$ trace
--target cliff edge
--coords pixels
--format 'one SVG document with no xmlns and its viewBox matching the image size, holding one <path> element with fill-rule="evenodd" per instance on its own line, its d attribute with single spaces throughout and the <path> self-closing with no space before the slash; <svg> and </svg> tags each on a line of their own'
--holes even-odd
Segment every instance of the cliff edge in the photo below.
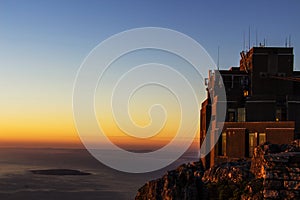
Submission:
<svg viewBox="0 0 300 200">
<path fill-rule="evenodd" d="M 250 200 L 271 199 L 300 199 L 300 156 L 299 139 L 291 144 L 281 145 L 266 143 L 255 148 L 252 160 L 241 160 L 219 164 L 214 166 L 208 170 L 204 170 L 201 161 L 181 165 L 176 169 L 168 172 L 161 178 L 147 182 L 144 186 L 139 189 L 135 199 L 138 200 L 181 200 L 212 199 Z"/>
</svg>

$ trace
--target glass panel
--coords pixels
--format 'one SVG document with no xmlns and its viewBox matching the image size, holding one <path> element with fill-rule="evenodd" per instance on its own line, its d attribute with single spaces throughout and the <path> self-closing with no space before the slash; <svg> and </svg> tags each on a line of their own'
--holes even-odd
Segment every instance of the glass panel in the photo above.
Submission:
<svg viewBox="0 0 300 200">
<path fill-rule="evenodd" d="M 226 132 L 222 133 L 222 155 L 225 156 L 226 156 Z"/>
<path fill-rule="evenodd" d="M 287 118 L 286 112 L 286 108 L 280 107 L 282 108 L 276 108 L 276 121 L 286 121 L 286 116 Z"/>
<path fill-rule="evenodd" d="M 259 133 L 259 145 L 260 145 L 266 142 L 266 133 Z"/>
<path fill-rule="evenodd" d="M 249 94 L 248 90 L 244 90 L 243 93 L 244 97 L 247 97 Z"/>
<path fill-rule="evenodd" d="M 245 122 L 246 120 L 246 112 L 245 108 L 238 108 L 238 122 Z"/>
<path fill-rule="evenodd" d="M 254 146 L 255 133 L 249 133 L 249 157 L 252 157 L 253 156 Z"/>
<path fill-rule="evenodd" d="M 276 121 L 280 121 L 281 119 L 281 110 L 282 109 L 278 108 L 276 110 Z"/>
<path fill-rule="evenodd" d="M 228 121 L 231 122 L 235 122 L 236 121 L 235 117 L 236 118 L 235 114 L 236 116 L 236 111 L 233 109 L 228 109 Z"/>
</svg>

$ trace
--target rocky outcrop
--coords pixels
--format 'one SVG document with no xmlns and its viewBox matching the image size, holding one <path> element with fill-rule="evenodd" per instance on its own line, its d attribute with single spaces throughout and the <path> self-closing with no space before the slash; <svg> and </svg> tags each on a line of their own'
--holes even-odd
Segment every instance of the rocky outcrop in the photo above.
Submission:
<svg viewBox="0 0 300 200">
<path fill-rule="evenodd" d="M 249 161 L 243 160 L 237 160 L 239 161 L 223 163 L 218 165 L 216 165 L 209 169 L 205 171 L 204 175 L 202 179 L 205 183 L 210 182 L 219 183 L 228 182 L 236 184 L 239 184 L 246 180 L 250 180 L 254 177 L 252 173 L 250 171 L 250 167 L 251 163 Z"/>
<path fill-rule="evenodd" d="M 250 172 L 250 168 L 251 164 L 250 161 L 244 160 L 239 160 L 237 161 L 224 163 L 214 166 L 206 171 L 205 171 L 204 175 L 202 179 L 205 185 L 208 189 L 209 195 L 209 199 L 229 199 L 233 200 L 248 199 L 260 199 L 256 191 L 260 191 L 262 187 L 259 180 L 256 180 L 254 175 Z M 255 195 L 249 192 L 255 192 Z"/>
<path fill-rule="evenodd" d="M 251 171 L 259 178 L 263 178 L 263 193 L 264 199 L 300 199 L 300 154 L 299 141 L 295 141 L 289 145 L 281 145 L 269 144 L 267 143 L 256 148 L 255 147 L 254 154 L 251 164 Z"/>
<path fill-rule="evenodd" d="M 181 200 L 216 199 L 226 199 L 230 198 L 235 199 L 240 199 L 243 191 L 247 183 L 254 178 L 250 171 L 250 161 L 241 160 L 236 162 L 230 162 L 215 166 L 204 172 L 203 167 L 201 162 L 197 162 L 185 165 L 182 165 L 175 170 L 170 171 L 161 178 L 147 183 L 141 188 L 140 188 L 136 197 L 136 200 Z"/>
<path fill-rule="evenodd" d="M 201 180 L 203 173 L 203 166 L 201 162 L 193 162 L 195 163 L 184 164 L 177 168 L 176 170 L 168 171 L 162 178 L 148 182 L 143 187 L 138 190 L 138 193 L 135 199 L 138 200 L 183 200 L 204 199 L 208 199 L 207 194 L 208 194 L 205 187 L 203 187 L 203 183 Z"/>
<path fill-rule="evenodd" d="M 185 200 L 208 199 L 254 200 L 269 199 L 300 199 L 300 154 L 299 141 L 296 141 L 288 145 L 277 145 L 266 143 L 255 148 L 253 157 L 251 161 L 241 160 L 216 165 L 204 172 L 202 162 L 197 162 L 185 165 L 182 165 L 175 170 L 170 171 L 161 178 L 147 183 L 139 190 L 135 200 Z"/>
</svg>

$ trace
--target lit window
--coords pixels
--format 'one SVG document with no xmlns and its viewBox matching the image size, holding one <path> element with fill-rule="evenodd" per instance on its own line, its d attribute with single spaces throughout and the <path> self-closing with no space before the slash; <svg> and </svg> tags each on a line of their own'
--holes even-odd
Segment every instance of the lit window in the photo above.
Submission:
<svg viewBox="0 0 300 200">
<path fill-rule="evenodd" d="M 249 94 L 248 90 L 245 90 L 243 91 L 244 97 L 247 97 Z"/>
<path fill-rule="evenodd" d="M 254 148 L 255 133 L 249 133 L 249 157 L 252 157 L 253 156 Z"/>
<path fill-rule="evenodd" d="M 265 143 L 266 141 L 266 133 L 259 133 L 259 143 L 260 145 Z"/>
<path fill-rule="evenodd" d="M 226 132 L 223 132 L 222 135 L 222 155 L 225 156 L 226 156 Z"/>
</svg>

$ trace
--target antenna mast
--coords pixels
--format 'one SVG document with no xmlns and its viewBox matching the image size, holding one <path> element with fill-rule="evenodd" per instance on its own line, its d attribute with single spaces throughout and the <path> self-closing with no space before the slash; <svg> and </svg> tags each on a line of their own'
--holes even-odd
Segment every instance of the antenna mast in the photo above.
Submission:
<svg viewBox="0 0 300 200">
<path fill-rule="evenodd" d="M 243 31 L 243 50 L 244 52 L 246 48 L 245 45 L 246 47 L 245 35 L 245 31 Z"/>
<path fill-rule="evenodd" d="M 250 34 L 250 25 L 249 28 L 249 36 L 248 40 L 249 39 L 248 44 L 248 48 L 250 51 L 250 37 L 251 39 Z"/>
<path fill-rule="evenodd" d="M 217 59 L 217 68 L 219 71 L 219 51 L 220 47 L 218 46 Z"/>
<path fill-rule="evenodd" d="M 255 43 L 256 47 L 258 43 L 258 33 L 256 28 L 256 45 Z"/>
</svg>

